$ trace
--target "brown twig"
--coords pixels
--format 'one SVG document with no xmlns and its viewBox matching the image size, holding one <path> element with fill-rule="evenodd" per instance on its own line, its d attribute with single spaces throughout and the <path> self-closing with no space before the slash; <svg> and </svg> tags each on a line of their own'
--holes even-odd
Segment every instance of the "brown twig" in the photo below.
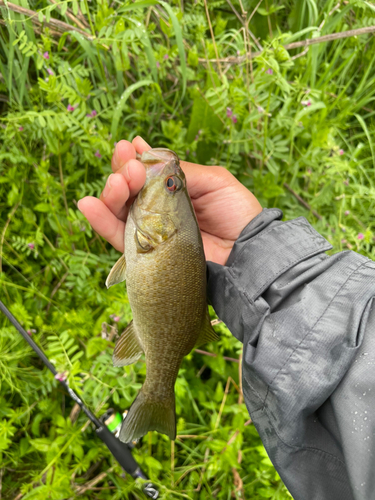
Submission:
<svg viewBox="0 0 375 500">
<path fill-rule="evenodd" d="M 6 223 L 5 224 L 1 237 L 0 246 L 0 274 L 2 271 L 2 259 L 3 245 L 6 231 L 12 218 L 18 207 L 20 203 L 19 201 L 13 208 Z"/>
<path fill-rule="evenodd" d="M 332 34 L 331 34 L 305 40 L 288 44 L 283 46 L 287 50 L 303 47 L 307 47 L 313 45 L 350 37 L 373 33 L 375 32 L 375 26 L 366 27 Z M 214 59 L 209 59 L 208 62 L 222 62 L 231 64 L 236 64 L 245 62 L 249 58 L 254 58 L 260 55 L 262 51 L 255 52 L 249 53 L 243 56 L 235 57 L 231 57 L 223 58 L 218 60 Z M 198 58 L 199 62 L 205 62 L 208 61 L 204 58 Z"/>
<path fill-rule="evenodd" d="M 51 293 L 50 299 L 52 299 L 67 277 L 69 273 L 69 271 L 67 271 L 63 276 L 61 279 L 54 288 Z M 47 306 L 46 312 L 48 313 L 49 310 L 51 305 L 51 302 L 49 302 Z"/>
<path fill-rule="evenodd" d="M 213 44 L 217 61 L 219 60 L 219 57 L 217 47 L 213 30 L 212 25 L 210 18 L 207 2 L 207 0 L 204 0 L 205 9 L 211 35 L 211 37 Z M 218 63 L 219 72 L 221 76 L 221 78 L 223 78 L 222 69 L 220 64 L 218 61 L 217 65 Z"/>
<path fill-rule="evenodd" d="M 218 319 L 214 319 L 216 320 L 212 320 L 211 323 L 212 326 L 222 323 L 223 323 L 223 321 Z"/>
<path fill-rule="evenodd" d="M 47 23 L 45 16 L 43 14 L 43 23 L 47 26 L 52 27 L 56 29 L 62 33 L 68 31 L 74 31 L 80 34 L 84 37 L 89 40 L 93 40 L 95 38 L 86 32 L 81 29 L 51 17 Z M 39 20 L 38 16 L 38 12 L 19 6 L 9 2 L 5 3 L 5 0 L 0 0 L 0 7 L 3 6 L 10 10 L 23 15 L 28 16 L 31 21 L 35 24 L 39 26 L 42 24 Z"/>
<path fill-rule="evenodd" d="M 218 355 L 214 353 L 212 353 L 198 349 L 194 349 L 196 350 L 194 352 L 208 356 L 213 357 L 217 357 Z M 239 363 L 239 360 L 234 358 L 223 356 L 223 358 L 224 360 L 234 362 Z"/>
<path fill-rule="evenodd" d="M 228 5 L 229 5 L 234 13 L 241 23 L 245 28 L 259 50 L 262 52 L 263 48 L 255 36 L 249 28 L 248 24 L 244 18 L 242 18 L 233 5 L 230 0 L 227 0 Z"/>
<path fill-rule="evenodd" d="M 317 212 L 299 195 L 286 183 L 283 183 L 284 187 L 297 199 L 299 203 L 312 213 L 318 220 L 322 220 L 322 216 Z"/>
<path fill-rule="evenodd" d="M 91 489 L 97 484 L 101 481 L 115 469 L 115 465 L 105 472 L 101 473 L 93 479 L 84 485 L 77 488 L 76 492 L 74 492 L 78 495 L 80 495 Z"/>
<path fill-rule="evenodd" d="M 77 26 L 83 30 L 85 30 L 87 27 L 77 18 L 74 15 L 69 8 L 65 13 L 65 15 L 69 18 L 75 23 L 77 24 Z M 56 0 L 48 0 L 55 5 L 56 4 L 60 11 L 62 7 L 62 5 L 59 5 Z"/>
<path fill-rule="evenodd" d="M 69 418 L 73 424 L 77 419 L 81 409 L 78 403 L 75 403 L 70 413 Z"/>
</svg>

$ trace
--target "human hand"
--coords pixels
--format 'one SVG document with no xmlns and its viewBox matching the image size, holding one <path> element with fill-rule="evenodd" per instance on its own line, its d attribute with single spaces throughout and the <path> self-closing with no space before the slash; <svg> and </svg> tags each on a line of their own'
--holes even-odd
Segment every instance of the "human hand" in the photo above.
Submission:
<svg viewBox="0 0 375 500">
<path fill-rule="evenodd" d="M 230 173 L 224 167 L 204 166 L 188 162 L 181 161 L 181 166 L 186 176 L 187 186 L 195 211 L 202 236 L 206 260 L 225 265 L 234 243 L 245 226 L 257 215 L 261 212 L 262 208 L 255 196 Z M 102 236 L 118 250 L 124 253 L 124 231 L 128 211 L 135 197 L 142 187 L 146 178 L 145 167 L 136 159 L 136 153 L 141 154 L 151 148 L 139 135 L 131 143 L 123 140 L 117 144 L 112 159 L 112 169 L 114 173 L 109 176 L 105 187 L 99 199 L 89 196 L 79 200 L 78 207 L 89 222 L 94 230 Z"/>
</svg>

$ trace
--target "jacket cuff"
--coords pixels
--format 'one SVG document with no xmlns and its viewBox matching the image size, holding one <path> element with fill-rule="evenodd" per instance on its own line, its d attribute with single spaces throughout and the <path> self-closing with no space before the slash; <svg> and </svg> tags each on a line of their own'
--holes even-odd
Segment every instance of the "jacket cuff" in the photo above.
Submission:
<svg viewBox="0 0 375 500">
<path fill-rule="evenodd" d="M 304 217 L 284 222 L 279 221 L 283 215 L 282 211 L 278 209 L 263 209 L 264 210 L 246 226 L 235 243 L 231 253 L 225 266 L 220 265 L 212 262 L 208 262 L 208 293 L 209 299 L 217 313 L 224 321 L 229 309 L 238 309 L 238 304 L 234 303 L 241 295 L 241 303 L 245 297 L 250 307 L 278 277 L 300 262 L 320 253 L 330 250 L 332 246 L 320 234 L 316 232 Z"/>
</svg>

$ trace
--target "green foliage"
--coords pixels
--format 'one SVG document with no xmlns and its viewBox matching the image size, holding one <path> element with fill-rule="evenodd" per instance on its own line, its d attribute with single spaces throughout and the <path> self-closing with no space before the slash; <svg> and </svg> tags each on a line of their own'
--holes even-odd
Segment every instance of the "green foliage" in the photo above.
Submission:
<svg viewBox="0 0 375 500">
<path fill-rule="evenodd" d="M 132 319 L 124 286 L 105 289 L 104 280 L 119 254 L 93 232 L 75 204 L 85 195 L 98 196 L 110 171 L 110 161 L 115 141 L 141 135 L 153 146 L 167 146 L 189 161 L 224 165 L 254 192 L 264 206 L 283 208 L 286 219 L 304 216 L 333 244 L 333 251 L 352 249 L 374 259 L 374 163 L 375 38 L 368 34 L 286 51 L 284 44 L 375 24 L 375 9 L 368 1 L 276 0 L 261 3 L 251 20 L 249 36 L 225 0 L 207 2 L 213 40 L 203 0 L 91 2 L 66 0 L 52 4 L 44 0 L 21 3 L 38 13 L 34 19 L 1 6 L 0 45 L 0 282 L 2 299 L 89 407 L 99 416 L 111 406 L 124 411 L 131 403 L 144 380 L 146 366 L 142 359 L 133 366 L 114 369 L 111 359 L 116 336 Z M 133 454 L 161 491 L 164 499 L 290 498 L 266 454 L 239 394 L 238 364 L 223 357 L 239 358 L 241 346 L 222 324 L 217 326 L 221 341 L 206 347 L 216 358 L 193 352 L 185 359 L 176 384 L 176 407 L 180 439 L 172 445 L 166 437 L 152 432 L 137 445 Z M 104 499 L 143 498 L 140 484 L 125 476 L 81 414 L 72 411 L 74 405 L 7 321 L 0 317 L 0 472 L 3 498 L 43 499 L 90 498 Z M 248 19 L 259 1 L 241 0 Z M 51 22 L 55 19 L 72 25 L 68 33 Z M 101 481 L 86 490 L 79 489 L 104 472 Z M 254 38 L 265 49 L 251 60 L 244 55 L 258 51 Z M 240 2 L 231 1 L 241 18 Z M 309 205 L 301 205 L 298 195 Z"/>
</svg>

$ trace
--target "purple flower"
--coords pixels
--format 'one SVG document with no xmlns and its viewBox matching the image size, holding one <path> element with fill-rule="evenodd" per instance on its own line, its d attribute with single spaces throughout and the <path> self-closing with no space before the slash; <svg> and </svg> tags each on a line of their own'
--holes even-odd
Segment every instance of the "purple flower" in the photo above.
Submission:
<svg viewBox="0 0 375 500">
<path fill-rule="evenodd" d="M 53 74 L 55 73 L 51 70 L 53 69 L 47 68 L 47 73 L 51 76 L 55 75 Z"/>
<path fill-rule="evenodd" d="M 160 64 L 158 60 L 156 63 L 156 67 L 159 68 L 160 66 Z"/>
<path fill-rule="evenodd" d="M 266 73 L 272 75 L 273 74 L 273 70 L 270 68 L 269 67 L 266 71 Z"/>
<path fill-rule="evenodd" d="M 61 382 L 66 380 L 67 378 L 68 373 L 67 371 L 63 371 L 65 372 L 57 373 L 54 378 L 59 381 Z"/>
<path fill-rule="evenodd" d="M 305 101 L 301 101 L 301 105 L 304 106 L 308 107 L 311 106 L 311 101 L 309 100 Z"/>
<path fill-rule="evenodd" d="M 344 214 L 346 216 L 348 216 L 350 213 L 349 209 L 348 211 L 347 209 Z"/>
<path fill-rule="evenodd" d="M 49 55 L 48 51 L 47 51 L 43 53 L 43 57 L 47 60 L 49 59 Z"/>
<path fill-rule="evenodd" d="M 238 49 L 237 51 L 237 56 L 241 55 L 240 54 L 240 51 Z"/>
<path fill-rule="evenodd" d="M 348 186 L 349 184 L 349 180 L 348 179 L 343 181 L 344 185 Z"/>
<path fill-rule="evenodd" d="M 28 247 L 33 250 L 35 248 L 35 244 L 33 243 L 28 243 Z"/>
<path fill-rule="evenodd" d="M 235 123 L 233 124 L 237 123 L 237 118 L 234 114 L 231 118 L 233 123 Z"/>
<path fill-rule="evenodd" d="M 91 112 L 91 116 L 93 117 L 97 116 L 97 112 L 98 111 L 94 110 Z"/>
<path fill-rule="evenodd" d="M 198 141 L 199 137 L 202 133 L 202 131 L 200 128 L 197 133 L 197 135 L 196 135 L 194 140 L 197 141 Z"/>
<path fill-rule="evenodd" d="M 346 239 L 342 239 L 341 242 L 343 244 L 347 243 L 347 240 Z"/>
<path fill-rule="evenodd" d="M 27 331 L 28 335 L 31 336 L 32 336 L 33 333 L 36 333 L 36 330 L 34 329 L 30 329 L 28 330 Z"/>
<path fill-rule="evenodd" d="M 226 112 L 227 117 L 231 117 L 233 113 L 234 112 L 230 109 L 232 108 L 227 107 Z"/>
<path fill-rule="evenodd" d="M 364 234 L 363 233 L 359 233 L 357 237 L 358 240 L 360 240 L 364 239 Z"/>
<path fill-rule="evenodd" d="M 165 53 L 164 58 L 166 61 L 169 57 L 169 55 L 167 54 L 166 55 Z"/>
<path fill-rule="evenodd" d="M 18 130 L 21 132 L 25 129 L 24 128 L 23 126 L 20 126 Z"/>
<path fill-rule="evenodd" d="M 99 150 L 98 149 L 95 153 L 95 155 L 97 158 L 101 158 L 103 156 L 101 155 Z"/>
<path fill-rule="evenodd" d="M 117 143 L 118 142 L 114 142 L 114 147 L 116 147 Z"/>
<path fill-rule="evenodd" d="M 68 104 L 67 108 L 67 112 L 68 111 L 70 112 L 75 110 L 76 108 L 70 104 Z"/>
<path fill-rule="evenodd" d="M 121 316 L 114 316 L 113 319 L 113 321 L 117 323 L 118 322 L 119 322 L 121 318 L 119 317 Z"/>
<path fill-rule="evenodd" d="M 265 110 L 264 109 L 262 106 L 258 106 L 257 109 L 259 113 L 264 113 Z"/>
<path fill-rule="evenodd" d="M 344 153 L 344 150 L 342 149 L 341 148 L 338 152 L 341 157 Z"/>
</svg>

